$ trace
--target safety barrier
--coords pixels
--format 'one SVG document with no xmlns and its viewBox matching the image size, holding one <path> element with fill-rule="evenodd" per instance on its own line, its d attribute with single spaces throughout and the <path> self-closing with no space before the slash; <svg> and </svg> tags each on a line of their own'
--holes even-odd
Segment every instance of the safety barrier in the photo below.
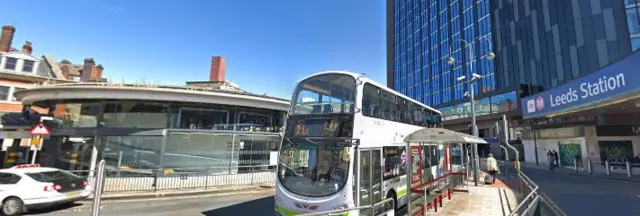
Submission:
<svg viewBox="0 0 640 216">
<path fill-rule="evenodd" d="M 603 174 L 609 176 L 625 176 L 628 178 L 634 178 L 632 177 L 640 178 L 640 163 L 633 163 L 627 160 L 605 161 L 592 161 L 588 159 L 586 160 L 573 159 L 573 170 L 577 172 L 586 172 L 590 174 Z M 586 162 L 586 166 L 587 167 L 582 163 Z"/>
<path fill-rule="evenodd" d="M 539 204 L 539 187 L 527 176 L 519 170 L 517 170 L 516 187 L 511 189 L 516 191 L 517 197 L 521 197 L 516 208 L 508 215 L 512 216 L 523 216 L 534 215 L 538 212 Z"/>
<path fill-rule="evenodd" d="M 245 167 L 239 166 L 240 170 L 247 170 L 238 172 L 212 172 L 208 171 L 190 172 L 167 172 L 167 170 L 148 169 L 114 170 L 105 170 L 105 176 L 103 190 L 105 192 L 143 191 L 154 192 L 163 190 L 192 189 L 196 190 L 200 189 L 204 190 L 217 187 L 237 186 L 246 185 L 257 185 L 271 183 L 275 183 L 275 168 L 267 166 L 249 166 Z M 92 171 L 68 171 L 83 176 L 98 176 L 91 174 Z M 117 171 L 119 175 L 112 175 Z"/>
<path fill-rule="evenodd" d="M 381 216 L 394 216 L 395 212 L 394 200 L 393 198 L 389 198 L 380 202 L 370 205 L 363 206 L 350 208 L 346 209 L 342 209 L 311 213 L 301 214 L 298 216 L 321 216 L 342 215 L 345 213 L 349 213 L 349 215 L 358 215 Z"/>
</svg>

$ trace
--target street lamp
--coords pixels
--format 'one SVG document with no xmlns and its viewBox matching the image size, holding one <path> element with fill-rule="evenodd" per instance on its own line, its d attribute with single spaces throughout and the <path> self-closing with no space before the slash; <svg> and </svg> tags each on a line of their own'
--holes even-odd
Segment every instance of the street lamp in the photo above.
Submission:
<svg viewBox="0 0 640 216">
<path fill-rule="evenodd" d="M 468 81 L 470 91 L 465 93 L 465 97 L 467 94 L 470 98 L 471 112 L 471 125 L 472 134 L 477 137 L 479 136 L 476 123 L 475 103 L 474 92 L 474 86 L 475 82 L 484 76 L 474 73 L 473 72 L 473 55 L 472 48 L 467 41 L 460 39 L 455 40 L 464 43 L 464 48 L 468 48 L 469 52 L 468 56 L 469 60 L 469 70 L 471 73 L 471 77 Z M 472 166 L 474 170 L 474 185 L 477 186 L 479 185 L 479 159 L 477 143 L 473 143 L 473 152 L 472 152 L 474 159 Z M 489 52 L 485 55 L 487 60 L 494 60 L 496 56 L 493 52 Z M 451 46 L 448 61 L 449 66 L 455 64 L 456 60 L 455 58 L 451 57 Z M 469 78 L 464 75 L 457 78 L 457 81 L 463 82 Z M 484 37 L 479 37 L 478 40 L 485 40 L 489 42 L 491 48 L 491 42 L 488 38 Z"/>
</svg>

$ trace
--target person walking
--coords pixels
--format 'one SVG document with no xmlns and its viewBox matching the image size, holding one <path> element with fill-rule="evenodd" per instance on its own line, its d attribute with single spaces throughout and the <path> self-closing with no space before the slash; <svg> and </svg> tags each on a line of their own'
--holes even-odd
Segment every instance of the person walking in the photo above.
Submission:
<svg viewBox="0 0 640 216">
<path fill-rule="evenodd" d="M 559 169 L 559 155 L 557 151 L 556 150 L 552 150 L 553 152 L 555 163 L 555 167 L 558 167 Z"/>
<path fill-rule="evenodd" d="M 552 151 L 550 149 L 547 154 L 547 157 L 549 165 L 550 170 L 554 170 L 555 164 L 554 164 L 555 162 L 554 155 Z"/>
<path fill-rule="evenodd" d="M 499 172 L 497 161 L 490 152 L 488 155 L 487 162 L 487 169 L 491 177 L 491 184 L 494 184 L 496 179 L 496 174 L 500 173 Z"/>
</svg>

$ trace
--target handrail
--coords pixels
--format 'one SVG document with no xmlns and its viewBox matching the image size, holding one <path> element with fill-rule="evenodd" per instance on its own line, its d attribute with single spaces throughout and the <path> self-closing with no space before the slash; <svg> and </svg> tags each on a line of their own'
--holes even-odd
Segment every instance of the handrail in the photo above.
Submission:
<svg viewBox="0 0 640 216">
<path fill-rule="evenodd" d="M 524 212 L 526 212 L 530 211 L 532 207 L 534 208 L 537 206 L 531 206 L 531 203 L 535 203 L 536 200 L 539 199 L 539 195 L 538 190 L 539 190 L 539 186 L 535 184 L 532 180 L 521 171 L 517 169 L 518 175 L 521 179 L 522 178 L 524 184 L 528 187 L 532 189 L 531 191 L 512 211 L 509 215 L 512 216 L 519 215 L 518 212 L 522 209 L 524 208 Z M 532 201 L 528 200 L 532 199 Z"/>
<path fill-rule="evenodd" d="M 344 209 L 331 210 L 327 211 L 300 214 L 297 216 L 315 216 L 326 215 L 335 214 L 353 211 L 355 210 L 372 209 L 378 206 L 391 202 L 392 204 L 392 209 L 391 207 L 390 212 L 395 210 L 395 206 L 393 206 L 395 204 L 393 198 L 389 198 L 380 202 L 372 204 L 372 205 L 361 206 Z M 389 212 L 389 210 L 385 211 L 380 214 Z"/>
</svg>

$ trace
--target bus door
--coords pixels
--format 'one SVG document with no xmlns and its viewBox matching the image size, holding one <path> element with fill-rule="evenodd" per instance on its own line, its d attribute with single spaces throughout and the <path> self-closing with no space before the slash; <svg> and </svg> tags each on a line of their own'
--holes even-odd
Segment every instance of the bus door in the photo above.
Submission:
<svg viewBox="0 0 640 216">
<path fill-rule="evenodd" d="M 382 187 L 381 148 L 375 149 L 360 149 L 360 161 L 359 165 L 360 173 L 360 184 L 359 205 L 364 206 L 371 205 L 382 201 Z M 370 211 L 362 211 L 361 214 L 367 213 Z"/>
</svg>

